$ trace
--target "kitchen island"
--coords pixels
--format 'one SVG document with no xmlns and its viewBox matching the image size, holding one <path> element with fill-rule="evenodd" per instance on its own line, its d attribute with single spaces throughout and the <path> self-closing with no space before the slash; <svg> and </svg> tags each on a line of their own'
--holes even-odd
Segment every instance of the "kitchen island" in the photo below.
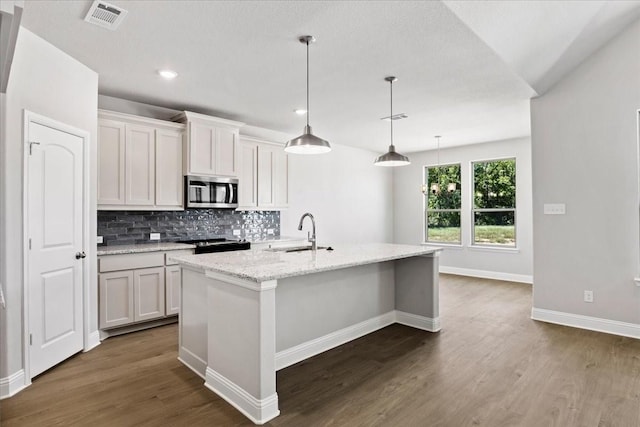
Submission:
<svg viewBox="0 0 640 427">
<path fill-rule="evenodd" d="M 333 250 L 287 252 L 282 248 L 271 250 L 254 250 L 171 257 L 182 266 L 182 282 L 180 316 L 179 359 L 205 380 L 205 386 L 225 399 L 257 424 L 263 424 L 279 415 L 275 371 L 394 323 L 400 323 L 432 332 L 440 331 L 438 303 L 438 249 L 418 246 L 387 244 L 365 244 L 360 245 L 336 245 Z"/>
</svg>

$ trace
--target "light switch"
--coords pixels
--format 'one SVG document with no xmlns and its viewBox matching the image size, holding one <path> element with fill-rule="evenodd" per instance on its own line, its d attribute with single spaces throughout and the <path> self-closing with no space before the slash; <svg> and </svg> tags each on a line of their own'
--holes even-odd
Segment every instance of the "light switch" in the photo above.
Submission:
<svg viewBox="0 0 640 427">
<path fill-rule="evenodd" d="M 564 215 L 565 213 L 565 204 L 544 204 L 544 214 L 547 215 Z"/>
<path fill-rule="evenodd" d="M 103 242 L 103 236 L 97 236 L 97 244 L 102 244 Z"/>
</svg>

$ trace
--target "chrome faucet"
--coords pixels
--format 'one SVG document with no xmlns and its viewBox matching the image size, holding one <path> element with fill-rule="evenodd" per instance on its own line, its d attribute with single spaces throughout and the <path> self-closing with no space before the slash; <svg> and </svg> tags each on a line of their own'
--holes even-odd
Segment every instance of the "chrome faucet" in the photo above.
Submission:
<svg viewBox="0 0 640 427">
<path fill-rule="evenodd" d="M 311 247 L 314 252 L 317 250 L 316 231 L 316 227 L 314 218 L 312 214 L 310 213 L 304 213 L 301 218 L 298 226 L 298 230 L 301 231 L 303 227 L 303 222 L 305 218 L 305 217 L 309 217 L 312 223 L 312 231 L 311 235 L 308 231 L 308 241 L 312 243 Z"/>
</svg>

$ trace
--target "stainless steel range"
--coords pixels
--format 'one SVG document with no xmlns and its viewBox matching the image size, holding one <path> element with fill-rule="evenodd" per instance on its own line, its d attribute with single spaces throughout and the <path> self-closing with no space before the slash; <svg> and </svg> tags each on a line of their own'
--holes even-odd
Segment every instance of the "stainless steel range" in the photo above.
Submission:
<svg viewBox="0 0 640 427">
<path fill-rule="evenodd" d="M 231 240 L 223 238 L 212 238 L 214 239 L 193 240 L 183 241 L 180 243 L 195 244 L 195 254 L 232 251 L 241 250 L 246 250 L 250 249 L 250 242 L 247 241 Z"/>
</svg>

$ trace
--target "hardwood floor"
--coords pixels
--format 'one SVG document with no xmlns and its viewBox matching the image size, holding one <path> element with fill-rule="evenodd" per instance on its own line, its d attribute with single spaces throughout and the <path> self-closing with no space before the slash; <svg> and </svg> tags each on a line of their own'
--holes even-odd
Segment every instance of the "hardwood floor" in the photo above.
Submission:
<svg viewBox="0 0 640 427">
<path fill-rule="evenodd" d="M 521 284 L 441 275 L 441 314 L 443 331 L 434 334 L 399 325 L 391 326 L 278 372 L 277 383 L 281 415 L 268 424 L 272 426 L 560 426 L 640 427 L 640 340 L 631 339 L 537 322 L 530 320 L 531 286 Z M 204 387 L 201 379 L 177 361 L 177 325 L 171 325 L 108 339 L 93 351 L 78 355 L 36 378 L 31 386 L 16 396 L 0 402 L 0 419 L 3 427 L 22 426 L 229 426 L 252 425 L 244 416 Z"/>
</svg>

